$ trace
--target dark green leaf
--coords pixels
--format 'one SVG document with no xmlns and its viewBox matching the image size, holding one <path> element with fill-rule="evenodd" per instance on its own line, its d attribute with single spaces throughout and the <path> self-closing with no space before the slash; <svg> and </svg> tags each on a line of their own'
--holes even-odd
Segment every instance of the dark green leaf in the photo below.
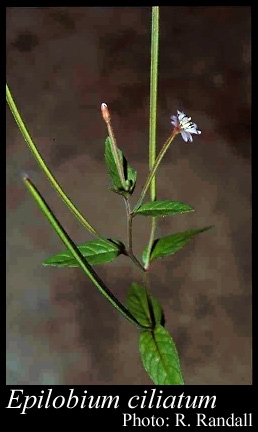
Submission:
<svg viewBox="0 0 258 432">
<path fill-rule="evenodd" d="M 142 331 L 140 335 L 140 341 L 139 345 L 142 361 L 145 369 L 153 381 L 157 385 L 184 385 L 182 374 L 181 372 L 179 359 L 175 344 L 168 332 L 165 328 L 158 324 L 153 332 L 148 330 L 146 331 Z"/>
<path fill-rule="evenodd" d="M 144 326 L 151 326 L 151 320 L 149 311 L 148 304 L 144 287 L 136 283 L 132 283 L 132 284 L 128 290 L 127 297 L 127 306 L 131 314 L 136 318 L 138 322 Z M 160 304 L 157 299 L 151 297 L 156 324 L 160 324 L 162 317 L 162 309 Z"/>
<path fill-rule="evenodd" d="M 127 190 L 123 188 L 120 178 L 118 169 L 117 168 L 114 154 L 113 153 L 113 149 L 110 138 L 108 137 L 105 142 L 105 159 L 106 165 L 114 187 L 115 192 L 127 197 L 132 194 L 135 187 L 137 174 L 135 170 L 128 164 L 126 159 L 120 149 L 118 149 L 119 156 L 123 167 L 125 180 L 127 185 Z"/>
<path fill-rule="evenodd" d="M 213 226 L 203 227 L 204 228 L 188 230 L 184 232 L 171 235 L 160 238 L 154 241 L 150 257 L 150 261 L 153 261 L 155 259 L 168 256 L 175 253 L 185 245 L 189 241 L 197 235 L 204 231 L 209 230 Z M 145 265 L 146 264 L 147 246 L 143 252 L 142 259 Z"/>
<path fill-rule="evenodd" d="M 116 240 L 112 240 L 112 242 L 108 242 L 100 239 L 98 240 L 85 242 L 80 245 L 77 245 L 77 247 L 82 254 L 87 260 L 90 265 L 100 264 L 110 262 L 114 260 L 118 255 L 122 253 L 123 247 L 122 243 L 121 243 Z M 42 265 L 47 265 L 63 267 L 79 267 L 78 261 L 74 258 L 72 254 L 68 249 L 63 252 L 49 258 L 44 261 Z"/>
<path fill-rule="evenodd" d="M 142 205 L 136 210 L 134 214 L 136 215 L 151 216 L 156 217 L 163 216 L 180 214 L 188 212 L 194 211 L 193 207 L 187 204 L 181 202 L 173 201 L 156 201 L 152 202 L 148 202 Z"/>
</svg>

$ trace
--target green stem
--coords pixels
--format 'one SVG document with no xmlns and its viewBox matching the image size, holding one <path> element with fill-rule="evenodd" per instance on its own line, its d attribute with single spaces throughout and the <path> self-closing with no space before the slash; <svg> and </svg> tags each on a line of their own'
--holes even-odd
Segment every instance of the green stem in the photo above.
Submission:
<svg viewBox="0 0 258 432">
<path fill-rule="evenodd" d="M 96 231 L 87 221 L 80 212 L 73 204 L 67 196 L 59 185 L 50 171 L 47 167 L 31 138 L 19 113 L 7 84 L 6 85 L 6 98 L 11 111 L 25 140 L 29 146 L 33 154 L 40 166 L 43 170 L 50 181 L 61 197 L 70 209 L 76 216 L 85 227 L 94 235 L 102 239 L 104 238 L 99 234 Z"/>
<path fill-rule="evenodd" d="M 142 203 L 146 193 L 150 185 L 151 181 L 155 174 L 160 163 L 162 159 L 169 147 L 174 138 L 178 132 L 177 130 L 174 130 L 170 137 L 168 139 L 163 146 L 159 154 L 156 159 L 151 171 L 150 171 L 147 179 L 142 191 L 141 195 L 132 212 L 133 215 L 139 207 L 140 207 Z"/>
<path fill-rule="evenodd" d="M 146 260 L 144 268 L 145 268 L 145 271 L 148 271 L 150 264 L 150 260 L 151 252 L 154 240 L 155 235 L 156 221 L 155 217 L 153 217 L 152 220 L 152 224 L 150 236 L 148 245 L 147 247 Z"/>
<path fill-rule="evenodd" d="M 130 210 L 130 206 L 128 198 L 124 198 L 125 203 L 126 207 L 127 218 L 128 232 L 128 250 L 126 250 L 126 254 L 138 268 L 143 272 L 145 272 L 145 270 L 141 263 L 140 263 L 136 257 L 133 252 L 132 241 L 132 216 Z"/>
<path fill-rule="evenodd" d="M 129 252 L 132 252 L 132 218 L 131 214 L 130 205 L 128 198 L 124 197 L 125 204 L 126 208 L 127 220 L 127 224 L 128 230 L 127 228 L 128 234 L 128 248 Z"/>
<path fill-rule="evenodd" d="M 155 6 L 157 7 L 152 7 L 152 23 L 151 46 L 151 61 L 150 84 L 150 113 L 149 136 L 149 167 L 150 171 L 151 171 L 155 162 L 156 156 L 156 127 L 157 105 L 157 94 L 158 72 L 158 54 L 159 32 L 159 7 Z M 156 197 L 156 191 L 155 176 L 153 175 L 150 186 L 151 201 L 154 201 Z"/>
<path fill-rule="evenodd" d="M 152 22 L 151 45 L 151 62 L 150 85 L 150 114 L 149 137 L 149 166 L 150 172 L 154 165 L 156 157 L 156 128 L 157 106 L 157 95 L 158 73 L 158 54 L 159 32 L 159 7 L 152 7 Z M 147 251 L 147 267 L 149 266 L 149 262 L 151 250 L 152 245 L 154 240 L 156 225 L 156 218 L 153 216 L 150 236 Z M 150 201 L 156 201 L 156 185 L 155 172 L 150 183 Z"/>
<path fill-rule="evenodd" d="M 65 245 L 70 251 L 81 267 L 87 275 L 100 291 L 120 313 L 124 316 L 131 322 L 138 325 L 138 326 L 143 327 L 123 305 L 119 301 L 107 287 L 87 261 L 83 256 L 77 247 L 56 218 L 55 216 L 42 196 L 28 177 L 25 177 L 24 181 L 29 190 L 37 202 L 43 212 L 61 239 Z"/>
</svg>

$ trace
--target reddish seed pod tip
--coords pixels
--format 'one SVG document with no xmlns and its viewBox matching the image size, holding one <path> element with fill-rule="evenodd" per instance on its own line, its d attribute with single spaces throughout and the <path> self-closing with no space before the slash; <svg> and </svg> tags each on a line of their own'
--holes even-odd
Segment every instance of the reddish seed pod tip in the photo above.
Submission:
<svg viewBox="0 0 258 432">
<path fill-rule="evenodd" d="M 29 177 L 27 173 L 26 172 L 22 172 L 21 175 L 21 176 L 25 182 L 26 181 L 29 180 Z"/>
<path fill-rule="evenodd" d="M 110 120 L 110 116 L 108 108 L 106 104 L 104 103 L 102 103 L 101 106 L 102 115 L 105 122 L 108 122 Z"/>
</svg>

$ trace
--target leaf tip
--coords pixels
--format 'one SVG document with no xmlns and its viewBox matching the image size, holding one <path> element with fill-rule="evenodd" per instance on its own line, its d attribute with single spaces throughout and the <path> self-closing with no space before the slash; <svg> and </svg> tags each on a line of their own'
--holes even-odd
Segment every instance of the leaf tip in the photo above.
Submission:
<svg viewBox="0 0 258 432">
<path fill-rule="evenodd" d="M 207 226 L 205 229 L 204 227 L 204 231 L 207 230 L 209 230 L 216 227 L 215 225 L 210 225 L 211 226 Z"/>
</svg>

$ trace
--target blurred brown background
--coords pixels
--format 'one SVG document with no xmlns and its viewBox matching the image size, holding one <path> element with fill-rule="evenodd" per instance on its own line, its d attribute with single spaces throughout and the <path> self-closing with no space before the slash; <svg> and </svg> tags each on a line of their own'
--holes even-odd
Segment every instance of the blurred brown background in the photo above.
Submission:
<svg viewBox="0 0 258 432">
<path fill-rule="evenodd" d="M 185 383 L 189 385 L 228 384 L 251 384 L 251 179 L 250 156 L 250 7 L 160 7 L 160 26 L 157 142 L 159 149 L 171 132 L 170 116 L 180 109 L 186 112 L 203 132 L 190 144 L 177 137 L 164 160 L 158 174 L 158 198 L 183 201 L 196 207 L 195 213 L 159 219 L 156 237 L 191 228 L 214 225 L 214 229 L 205 233 L 175 255 L 156 262 L 151 275 L 152 291 L 164 307 L 166 327 L 173 336 L 179 352 Z M 107 133 L 100 112 L 100 104 L 105 101 L 109 107 L 118 144 L 129 161 L 138 171 L 137 187 L 131 202 L 136 202 L 148 172 L 148 132 L 151 8 L 143 7 L 26 8 L 8 7 L 7 12 L 7 80 L 19 110 L 42 156 L 64 190 L 94 227 L 104 235 L 126 241 L 126 220 L 123 200 L 105 188 L 110 185 L 104 162 L 104 143 Z M 23 172 L 29 174 L 67 231 L 77 243 L 94 239 L 66 207 L 45 177 L 23 139 L 7 105 L 7 383 L 12 384 L 146 384 L 152 384 L 140 362 L 137 329 L 120 316 L 97 290 L 80 269 L 61 269 L 42 267 L 41 261 L 65 248 L 31 197 L 22 180 Z M 95 268 L 112 291 L 124 303 L 127 289 L 132 281 L 141 282 L 141 276 L 125 257 L 119 257 L 115 262 Z M 140 216 L 134 223 L 135 253 L 139 256 L 149 236 L 150 221 Z"/>
</svg>

